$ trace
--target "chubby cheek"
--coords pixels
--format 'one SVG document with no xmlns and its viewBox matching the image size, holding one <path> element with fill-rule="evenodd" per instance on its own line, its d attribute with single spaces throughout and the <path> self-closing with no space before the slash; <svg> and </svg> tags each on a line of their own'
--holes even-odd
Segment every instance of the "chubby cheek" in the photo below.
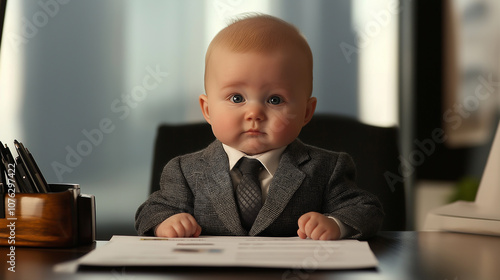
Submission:
<svg viewBox="0 0 500 280">
<path fill-rule="evenodd" d="M 234 140 L 236 134 L 238 133 L 239 129 L 237 122 L 234 117 L 228 117 L 220 116 L 211 120 L 212 131 L 217 139 L 226 144 L 230 144 L 230 142 Z"/>
<path fill-rule="evenodd" d="M 269 130 L 272 134 L 275 141 L 283 145 L 286 145 L 290 143 L 297 137 L 301 130 L 302 125 L 296 118 L 298 117 L 291 114 L 276 114 L 273 118 L 272 122 L 270 122 Z"/>
</svg>

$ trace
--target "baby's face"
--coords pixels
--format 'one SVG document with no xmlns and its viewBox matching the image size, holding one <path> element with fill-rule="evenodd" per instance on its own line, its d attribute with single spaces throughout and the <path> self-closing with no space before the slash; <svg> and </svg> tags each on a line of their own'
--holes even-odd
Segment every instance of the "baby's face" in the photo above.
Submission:
<svg viewBox="0 0 500 280">
<path fill-rule="evenodd" d="M 305 62 L 293 58 L 298 56 L 292 51 L 269 53 L 261 53 L 253 52 L 239 53 L 228 51 L 222 48 L 218 48 L 213 51 L 207 68 L 206 87 L 206 95 L 200 95 L 200 103 L 205 119 L 211 124 L 214 135 L 223 143 L 250 155 L 261 153 L 287 145 L 297 137 L 302 128 L 310 119 L 313 115 L 317 99 L 311 97 L 304 69 L 306 69 Z"/>
</svg>

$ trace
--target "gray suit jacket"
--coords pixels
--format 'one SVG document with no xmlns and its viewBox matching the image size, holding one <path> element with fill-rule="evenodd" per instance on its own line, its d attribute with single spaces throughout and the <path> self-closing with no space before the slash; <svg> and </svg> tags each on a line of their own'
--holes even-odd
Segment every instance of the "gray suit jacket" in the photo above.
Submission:
<svg viewBox="0 0 500 280">
<path fill-rule="evenodd" d="M 192 214 L 202 228 L 202 235 L 296 236 L 298 227 L 297 221 L 301 215 L 311 211 L 319 212 L 336 218 L 343 222 L 348 228 L 347 238 L 365 239 L 375 234 L 381 225 L 384 215 L 379 201 L 375 196 L 355 186 L 355 168 L 351 157 L 345 153 L 332 152 L 307 145 L 297 140 L 290 144 L 282 154 L 278 168 L 269 187 L 268 196 L 249 233 L 241 226 L 230 175 L 228 159 L 220 141 L 216 140 L 203 150 L 174 158 L 164 168 L 160 182 L 161 189 L 151 195 L 137 210 L 135 226 L 139 235 L 153 235 L 155 227 L 170 216 L 184 212 Z"/>
</svg>

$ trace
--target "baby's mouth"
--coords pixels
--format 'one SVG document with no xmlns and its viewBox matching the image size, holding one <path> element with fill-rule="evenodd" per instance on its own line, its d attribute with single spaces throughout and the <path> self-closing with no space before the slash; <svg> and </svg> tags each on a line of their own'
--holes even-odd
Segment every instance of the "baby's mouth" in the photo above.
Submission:
<svg viewBox="0 0 500 280">
<path fill-rule="evenodd" d="M 245 130 L 245 134 L 252 135 L 261 135 L 265 133 L 257 129 L 250 129 L 246 131 Z"/>
</svg>

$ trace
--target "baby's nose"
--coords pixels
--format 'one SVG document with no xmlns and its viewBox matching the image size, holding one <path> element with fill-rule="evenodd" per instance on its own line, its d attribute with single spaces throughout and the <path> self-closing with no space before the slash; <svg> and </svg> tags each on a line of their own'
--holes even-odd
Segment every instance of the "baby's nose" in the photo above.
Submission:
<svg viewBox="0 0 500 280">
<path fill-rule="evenodd" d="M 247 108 L 246 117 L 247 120 L 256 120 L 260 121 L 265 119 L 265 111 L 262 105 L 258 104 L 249 104 Z"/>
</svg>

